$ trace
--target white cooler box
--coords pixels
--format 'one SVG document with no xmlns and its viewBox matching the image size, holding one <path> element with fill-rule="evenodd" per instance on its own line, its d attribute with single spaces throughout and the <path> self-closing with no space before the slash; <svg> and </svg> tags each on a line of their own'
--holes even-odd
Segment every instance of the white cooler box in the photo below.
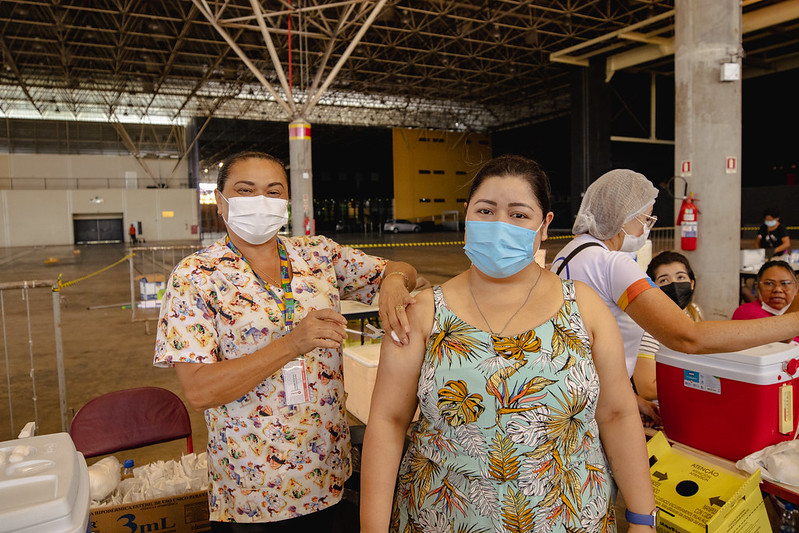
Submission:
<svg viewBox="0 0 799 533">
<path fill-rule="evenodd" d="M 0 532 L 31 533 L 81 533 L 89 531 L 90 486 L 87 466 L 83 455 L 77 452 L 68 433 L 57 433 L 8 441 L 0 442 Z"/>
<path fill-rule="evenodd" d="M 799 419 L 799 347 L 783 343 L 773 343 L 737 352 L 700 355 L 690 355 L 676 352 L 662 346 L 655 357 L 656 363 L 658 398 L 665 434 L 676 441 L 734 461 L 768 446 L 793 438 Z"/>
<path fill-rule="evenodd" d="M 343 351 L 343 362 L 345 391 L 347 395 L 346 407 L 349 412 L 365 424 L 368 422 L 369 412 L 372 394 L 374 388 L 379 361 L 381 344 L 373 343 L 347 347 Z"/>
</svg>

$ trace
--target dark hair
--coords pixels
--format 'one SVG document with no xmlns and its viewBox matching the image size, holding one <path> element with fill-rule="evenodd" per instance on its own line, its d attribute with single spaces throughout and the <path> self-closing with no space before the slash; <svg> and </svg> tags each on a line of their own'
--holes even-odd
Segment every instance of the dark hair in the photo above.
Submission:
<svg viewBox="0 0 799 533">
<path fill-rule="evenodd" d="M 763 217 L 770 216 L 774 218 L 779 218 L 780 216 L 779 212 L 777 209 L 773 208 L 768 208 L 763 211 Z"/>
<path fill-rule="evenodd" d="M 546 174 L 537 162 L 521 156 L 506 154 L 490 160 L 482 166 L 473 179 L 466 204 L 470 202 L 475 191 L 485 179 L 495 177 L 517 177 L 527 181 L 543 212 L 544 216 L 551 211 L 550 186 L 549 180 Z"/>
<path fill-rule="evenodd" d="M 279 158 L 263 152 L 253 151 L 240 152 L 230 156 L 223 161 L 218 173 L 217 184 L 217 188 L 222 191 L 227 180 L 231 169 L 235 163 L 249 159 L 262 159 L 274 162 L 279 165 L 286 179 L 287 186 L 289 182 L 284 163 Z"/>
<path fill-rule="evenodd" d="M 690 279 L 690 280 L 695 282 L 696 278 L 687 258 L 682 254 L 672 251 L 663 251 L 652 258 L 650 261 L 646 271 L 647 276 L 653 280 L 656 278 L 655 271 L 661 266 L 677 262 L 683 264 Z"/>
<path fill-rule="evenodd" d="M 791 265 L 784 261 L 780 260 L 770 260 L 763 264 L 759 270 L 756 277 L 756 282 L 759 283 L 764 275 L 765 271 L 772 267 L 779 267 L 784 269 L 789 272 L 794 279 L 797 277 Z"/>
</svg>

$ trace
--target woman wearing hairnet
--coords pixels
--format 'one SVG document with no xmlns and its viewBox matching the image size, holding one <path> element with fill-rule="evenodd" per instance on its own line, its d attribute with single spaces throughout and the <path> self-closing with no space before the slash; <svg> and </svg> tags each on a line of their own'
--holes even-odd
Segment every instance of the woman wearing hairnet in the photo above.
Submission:
<svg viewBox="0 0 799 533">
<path fill-rule="evenodd" d="M 664 345 L 674 350 L 686 353 L 714 353 L 739 350 L 794 337 L 799 333 L 799 313 L 790 313 L 780 316 L 747 321 L 710 321 L 694 322 L 662 290 L 649 290 L 658 288 L 628 254 L 615 252 L 635 252 L 643 246 L 656 219 L 651 214 L 658 191 L 645 176 L 630 170 L 618 169 L 604 174 L 587 188 L 573 227 L 574 239 L 558 253 L 551 269 L 564 279 L 577 279 L 591 286 L 607 304 L 618 322 L 623 338 L 628 375 L 632 376 L 642 335 L 645 330 Z M 641 412 L 650 416 L 651 405 L 641 399 L 638 404 Z"/>
</svg>

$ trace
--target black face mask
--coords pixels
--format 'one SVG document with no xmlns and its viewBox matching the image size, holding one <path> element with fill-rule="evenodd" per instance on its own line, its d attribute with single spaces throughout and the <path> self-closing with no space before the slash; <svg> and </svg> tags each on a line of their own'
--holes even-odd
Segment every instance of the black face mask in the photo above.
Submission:
<svg viewBox="0 0 799 533">
<path fill-rule="evenodd" d="M 691 286 L 691 282 L 673 282 L 666 285 L 660 286 L 660 289 L 673 301 L 682 309 L 685 309 L 691 301 L 694 290 Z"/>
</svg>

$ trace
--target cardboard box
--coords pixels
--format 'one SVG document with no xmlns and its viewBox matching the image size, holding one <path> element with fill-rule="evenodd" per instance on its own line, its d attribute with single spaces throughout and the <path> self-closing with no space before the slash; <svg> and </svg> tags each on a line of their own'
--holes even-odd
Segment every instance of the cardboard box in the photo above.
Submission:
<svg viewBox="0 0 799 533">
<path fill-rule="evenodd" d="M 90 513 L 91 533 L 143 532 L 174 533 L 188 533 L 210 531 L 208 499 L 207 490 L 182 495 L 108 507 L 93 508 Z"/>
<path fill-rule="evenodd" d="M 145 301 L 158 301 L 162 298 L 166 285 L 165 277 L 160 274 L 149 274 L 138 279 L 139 285 L 140 300 Z"/>
<path fill-rule="evenodd" d="M 657 528 L 657 532 L 702 533 L 771 533 L 771 528 L 760 491 L 760 470 L 748 478 L 703 461 L 696 457 L 672 448 L 661 431 L 648 441 L 651 477 L 657 506 L 660 510 Z"/>
<path fill-rule="evenodd" d="M 687 355 L 662 347 L 655 356 L 658 387 L 658 399 L 665 433 L 677 442 L 735 461 L 763 448 L 792 438 L 799 421 L 799 374 L 789 375 L 783 366 L 789 361 L 799 358 L 799 347 L 783 343 L 772 343 L 737 352 L 700 355 Z"/>
</svg>

